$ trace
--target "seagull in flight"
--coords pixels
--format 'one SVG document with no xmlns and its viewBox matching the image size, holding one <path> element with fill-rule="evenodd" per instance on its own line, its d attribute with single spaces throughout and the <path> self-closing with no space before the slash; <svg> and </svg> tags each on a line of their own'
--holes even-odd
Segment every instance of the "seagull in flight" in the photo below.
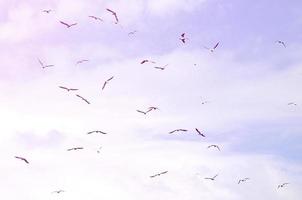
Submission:
<svg viewBox="0 0 302 200">
<path fill-rule="evenodd" d="M 90 104 L 90 102 L 88 100 L 81 96 L 77 94 L 75 95 L 80 98 L 88 104 Z"/>
<path fill-rule="evenodd" d="M 75 148 L 70 148 L 66 150 L 68 151 L 77 150 L 81 150 L 85 148 L 82 147 L 73 147 Z"/>
<path fill-rule="evenodd" d="M 53 11 L 50 9 L 46 10 L 41 11 L 48 14 Z"/>
<path fill-rule="evenodd" d="M 203 47 L 206 49 L 212 51 L 210 52 L 214 52 L 214 51 L 218 46 L 220 42 L 217 42 L 214 46 L 213 48 L 209 48 L 205 46 Z"/>
<path fill-rule="evenodd" d="M 16 156 L 14 157 L 17 159 L 19 159 L 23 161 L 28 164 L 29 164 L 28 160 L 22 157 Z"/>
<path fill-rule="evenodd" d="M 139 31 L 135 30 L 130 32 L 129 31 L 128 36 L 133 35 L 137 32 Z"/>
<path fill-rule="evenodd" d="M 153 178 L 159 176 L 163 174 L 165 174 L 169 171 L 165 171 L 158 173 L 154 175 L 150 176 L 150 178 Z"/>
<path fill-rule="evenodd" d="M 116 12 L 113 11 L 113 10 L 106 8 L 106 10 L 110 12 L 115 18 L 116 21 L 115 22 L 116 25 L 119 21 L 118 17 L 117 16 Z"/>
<path fill-rule="evenodd" d="M 102 87 L 102 90 L 104 90 L 106 85 L 107 85 L 109 81 L 110 81 L 115 77 L 113 76 L 111 77 L 105 81 Z"/>
<path fill-rule="evenodd" d="M 196 128 L 195 129 L 196 131 L 200 136 L 205 137 L 207 137 L 202 133 Z"/>
<path fill-rule="evenodd" d="M 54 65 L 44 65 L 44 64 L 39 58 L 38 60 L 39 64 L 41 65 L 43 69 L 51 67 L 54 67 Z"/>
<path fill-rule="evenodd" d="M 76 65 L 81 64 L 85 62 L 86 62 L 90 61 L 86 59 L 83 59 L 78 61 L 77 60 Z"/>
<path fill-rule="evenodd" d="M 169 134 L 171 134 L 175 132 L 185 132 L 189 130 L 183 129 L 176 129 L 174 130 L 169 132 Z"/>
<path fill-rule="evenodd" d="M 95 131 L 91 131 L 86 134 L 90 134 L 95 133 L 108 134 L 102 131 L 96 130 Z"/>
<path fill-rule="evenodd" d="M 143 64 L 149 62 L 155 64 L 156 62 L 149 60 L 146 59 L 140 62 L 142 63 L 139 64 Z"/>
<path fill-rule="evenodd" d="M 153 110 L 159 110 L 159 108 L 157 107 L 152 107 L 154 106 L 150 107 L 149 107 L 147 111 L 136 110 L 136 111 L 145 115 L 149 112 Z"/>
<path fill-rule="evenodd" d="M 55 193 L 59 194 L 65 192 L 64 190 L 56 190 L 58 191 L 54 191 L 51 193 Z"/>
<path fill-rule="evenodd" d="M 180 38 L 179 39 L 185 44 L 187 39 L 189 39 L 185 37 L 185 33 L 182 33 Z"/>
<path fill-rule="evenodd" d="M 214 181 L 215 179 L 218 175 L 217 173 L 214 177 L 207 177 L 203 179 L 206 179 Z"/>
<path fill-rule="evenodd" d="M 276 43 L 280 44 L 285 48 L 286 48 L 286 44 L 282 41 L 281 40 L 277 40 Z"/>
<path fill-rule="evenodd" d="M 79 89 L 72 88 L 68 88 L 63 86 L 59 86 L 59 88 L 66 90 L 69 92 L 70 91 L 77 91 Z"/>
<path fill-rule="evenodd" d="M 91 15 L 87 17 L 94 19 L 95 20 L 104 21 L 102 19 L 96 16 Z"/>
<path fill-rule="evenodd" d="M 289 184 L 290 183 L 284 183 L 279 185 L 278 185 L 277 189 L 282 188 L 285 186 Z"/>
<path fill-rule="evenodd" d="M 59 21 L 60 23 L 64 25 L 68 28 L 72 28 L 70 27 L 77 25 L 77 23 L 68 24 L 68 23 L 61 21 Z"/>
<path fill-rule="evenodd" d="M 165 70 L 165 68 L 170 64 L 167 64 L 161 67 L 154 67 L 155 69 L 164 70 Z"/>
<path fill-rule="evenodd" d="M 239 185 L 241 182 L 244 182 L 250 179 L 251 178 L 243 178 L 245 179 L 240 179 L 238 182 Z"/>
<path fill-rule="evenodd" d="M 211 148 L 212 147 L 217 148 L 220 152 L 220 149 L 218 145 L 210 145 L 206 148 Z"/>
</svg>

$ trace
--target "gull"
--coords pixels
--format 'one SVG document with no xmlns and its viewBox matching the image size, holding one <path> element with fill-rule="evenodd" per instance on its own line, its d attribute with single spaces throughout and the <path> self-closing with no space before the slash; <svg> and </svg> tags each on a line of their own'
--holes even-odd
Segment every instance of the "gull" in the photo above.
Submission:
<svg viewBox="0 0 302 200">
<path fill-rule="evenodd" d="M 50 9 L 48 10 L 43 10 L 42 12 L 49 14 L 49 13 L 53 11 Z"/>
<path fill-rule="evenodd" d="M 75 91 L 79 89 L 72 88 L 68 88 L 63 86 L 59 86 L 59 88 L 67 90 L 68 92 L 71 91 Z"/>
<path fill-rule="evenodd" d="M 279 185 L 278 185 L 277 189 L 282 188 L 285 186 L 289 184 L 290 183 L 284 183 Z"/>
<path fill-rule="evenodd" d="M 165 174 L 169 171 L 163 171 L 165 172 L 161 172 L 154 175 L 150 176 L 150 178 L 155 178 L 153 177 L 159 176 L 163 174 Z"/>
<path fill-rule="evenodd" d="M 137 32 L 139 31 L 135 30 L 128 33 L 129 37 L 131 35 L 133 35 Z"/>
<path fill-rule="evenodd" d="M 176 129 L 174 130 L 169 132 L 169 134 L 171 134 L 175 132 L 181 132 L 179 131 L 183 132 L 186 132 L 188 130 L 184 129 Z"/>
<path fill-rule="evenodd" d="M 69 24 L 65 22 L 61 21 L 59 21 L 60 23 L 64 25 L 68 28 L 69 28 L 73 26 L 77 25 L 77 23 Z"/>
<path fill-rule="evenodd" d="M 107 11 L 111 12 L 113 16 L 114 16 L 116 21 L 115 23 L 116 25 L 119 21 L 118 17 L 117 16 L 116 12 L 113 11 L 113 10 L 106 8 Z"/>
<path fill-rule="evenodd" d="M 289 102 L 288 105 L 292 105 L 297 106 L 297 104 L 293 102 Z"/>
<path fill-rule="evenodd" d="M 81 150 L 85 148 L 82 147 L 75 147 L 67 149 L 67 151 L 77 150 Z"/>
<path fill-rule="evenodd" d="M 85 62 L 86 62 L 90 61 L 86 59 L 83 59 L 78 61 L 77 60 L 76 65 L 81 64 Z"/>
<path fill-rule="evenodd" d="M 170 64 L 167 64 L 161 67 L 153 67 L 156 69 L 163 70 Z"/>
<path fill-rule="evenodd" d="M 214 181 L 215 179 L 218 175 L 217 173 L 214 177 L 207 177 L 203 179 L 206 179 Z"/>
<path fill-rule="evenodd" d="M 88 100 L 81 96 L 77 94 L 75 95 L 80 98 L 88 104 L 90 104 L 90 102 Z"/>
<path fill-rule="evenodd" d="M 210 52 L 214 52 L 214 51 L 218 46 L 220 42 L 217 42 L 212 49 L 205 46 L 203 47 L 206 49 L 212 51 Z"/>
<path fill-rule="evenodd" d="M 113 76 L 111 77 L 105 81 L 102 87 L 102 90 L 104 90 L 106 85 L 109 84 L 107 83 L 115 77 Z"/>
<path fill-rule="evenodd" d="M 238 182 L 239 185 L 241 182 L 244 182 L 250 179 L 251 178 L 243 178 L 245 179 L 240 179 Z"/>
<path fill-rule="evenodd" d="M 185 45 L 185 43 L 188 38 L 185 37 L 185 33 L 182 33 L 181 36 L 181 38 L 178 38 L 184 43 Z"/>
<path fill-rule="evenodd" d="M 45 68 L 54 67 L 54 65 L 44 65 L 44 64 L 39 58 L 38 60 L 39 64 L 41 65 L 43 69 Z"/>
<path fill-rule="evenodd" d="M 86 134 L 90 134 L 95 133 L 108 134 L 102 131 L 96 130 L 95 131 L 91 131 Z"/>
<path fill-rule="evenodd" d="M 62 190 L 58 190 L 56 191 L 51 192 L 53 193 L 57 193 L 58 194 L 66 191 Z"/>
<path fill-rule="evenodd" d="M 102 19 L 96 16 L 93 16 L 91 15 L 87 17 L 97 20 L 102 21 L 104 21 Z"/>
<path fill-rule="evenodd" d="M 284 48 L 286 48 L 286 46 L 284 42 L 280 40 L 277 40 L 276 43 L 283 45 Z"/>
<path fill-rule="evenodd" d="M 196 128 L 195 129 L 200 136 L 204 137 L 206 136 L 202 133 Z"/>
<path fill-rule="evenodd" d="M 220 152 L 220 149 L 218 145 L 211 145 L 206 148 L 211 148 L 212 147 L 217 148 Z"/>
<path fill-rule="evenodd" d="M 143 64 L 149 62 L 155 64 L 156 62 L 149 60 L 146 59 L 140 62 L 142 63 L 139 64 Z"/>
<path fill-rule="evenodd" d="M 28 160 L 22 157 L 16 156 L 14 157 L 17 159 L 19 159 L 23 161 L 28 164 L 29 164 Z"/>
</svg>

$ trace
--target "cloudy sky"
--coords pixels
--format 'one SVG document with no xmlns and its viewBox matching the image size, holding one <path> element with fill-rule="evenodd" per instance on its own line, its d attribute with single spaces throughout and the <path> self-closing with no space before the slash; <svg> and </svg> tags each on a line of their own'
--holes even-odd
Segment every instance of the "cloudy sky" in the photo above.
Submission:
<svg viewBox="0 0 302 200">
<path fill-rule="evenodd" d="M 302 124 L 302 17 L 300 0 L 256 0 L 252 1 L 232 0 L 7 0 L 0 0 L 0 91 L 0 122 L 0 189 L 2 198 L 14 200 L 52 200 L 56 199 L 69 200 L 165 199 L 186 200 L 204 199 L 213 200 L 223 199 L 230 200 L 254 199 L 299 200 L 302 194 Z M 106 8 L 114 9 L 120 21 L 115 25 L 115 18 Z M 150 106 L 159 107 L 144 115 L 135 110 L 147 111 Z M 80 90 L 68 92 L 58 87 L 59 85 Z M 58 21 L 77 24 L 69 29 Z M 105 131 L 106 135 L 96 133 L 87 135 L 92 130 Z M 74 147 L 84 147 L 82 151 L 66 151 Z M 187 132 L 168 133 L 175 129 L 186 129 Z M 211 48 L 219 41 L 218 47 L 212 52 L 203 47 Z M 219 145 L 221 151 L 207 147 L 213 144 Z M 150 176 L 164 171 L 169 172 L 151 179 Z M 249 176 L 249 181 L 238 184 L 238 180 Z M 43 69 L 38 60 L 45 64 L 55 66 Z M 217 178 L 213 181 L 203 179 L 217 174 Z M 182 32 L 187 39 L 184 45 L 180 40 Z M 291 183 L 280 189 L 276 186 L 286 182 Z M 199 136 L 194 128 L 199 129 L 206 137 Z M 25 157 L 29 164 L 13 157 Z M 102 90 L 103 83 L 112 76 L 106 87 Z M 100 17 L 103 21 L 91 19 L 90 15 Z M 157 62 L 140 64 L 145 59 Z M 90 104 L 80 99 L 76 94 L 86 98 Z M 55 190 L 64 190 L 64 193 L 56 194 Z M 164 70 L 153 68 L 166 66 Z M 283 41 L 285 46 L 275 41 Z M 78 64 L 83 59 L 89 61 Z M 42 12 L 49 9 L 50 13 Z"/>
</svg>

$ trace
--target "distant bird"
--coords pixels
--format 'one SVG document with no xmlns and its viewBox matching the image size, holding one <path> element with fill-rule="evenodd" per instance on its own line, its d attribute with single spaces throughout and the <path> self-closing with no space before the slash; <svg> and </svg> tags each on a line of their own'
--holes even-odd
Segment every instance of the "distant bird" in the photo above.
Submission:
<svg viewBox="0 0 302 200">
<path fill-rule="evenodd" d="M 165 68 L 170 64 L 167 64 L 161 67 L 154 67 L 155 69 L 164 70 L 165 70 Z"/>
<path fill-rule="evenodd" d="M 23 161 L 28 164 L 29 164 L 28 160 L 22 157 L 16 156 L 14 157 L 17 159 L 19 159 Z"/>
<path fill-rule="evenodd" d="M 48 10 L 43 10 L 42 12 L 49 14 L 49 13 L 53 11 L 50 9 Z"/>
<path fill-rule="evenodd" d="M 285 186 L 289 184 L 290 183 L 284 183 L 279 185 L 278 185 L 277 189 L 282 188 Z"/>
<path fill-rule="evenodd" d="M 117 16 L 116 12 L 113 11 L 113 10 L 106 8 L 106 10 L 110 12 L 111 14 L 112 12 L 112 14 L 115 18 L 116 22 L 115 23 L 116 25 L 119 21 L 119 20 Z"/>
<path fill-rule="evenodd" d="M 239 185 L 241 182 L 244 182 L 250 179 L 251 178 L 243 178 L 245 179 L 240 179 L 238 182 Z"/>
<path fill-rule="evenodd" d="M 205 137 L 205 135 L 198 130 L 199 129 L 195 128 L 196 131 L 200 136 Z"/>
<path fill-rule="evenodd" d="M 179 39 L 185 44 L 187 39 L 189 39 L 185 37 L 185 33 L 182 33 L 180 38 Z"/>
<path fill-rule="evenodd" d="M 75 95 L 80 98 L 88 104 L 90 104 L 90 102 L 88 100 L 81 96 L 77 94 Z"/>
<path fill-rule="evenodd" d="M 209 48 L 205 46 L 203 47 L 206 49 L 212 51 L 210 52 L 214 52 L 214 51 L 218 46 L 220 42 L 217 42 L 214 46 L 213 48 Z"/>
<path fill-rule="evenodd" d="M 149 62 L 155 64 L 156 62 L 149 60 L 145 59 L 147 60 L 140 61 L 142 62 L 139 64 L 143 64 Z"/>
<path fill-rule="evenodd" d="M 207 177 L 203 179 L 206 179 L 214 181 L 215 179 L 218 175 L 217 173 L 214 177 Z"/>
<path fill-rule="evenodd" d="M 150 176 L 150 178 L 155 178 L 153 177 L 159 176 L 163 174 L 165 174 L 169 171 L 163 171 L 165 172 L 161 172 L 157 174 Z"/>
<path fill-rule="evenodd" d="M 56 190 L 58 191 L 54 191 L 51 193 L 55 193 L 59 194 L 66 191 L 62 190 Z"/>
<path fill-rule="evenodd" d="M 189 130 L 183 129 L 176 129 L 174 130 L 169 132 L 169 134 L 171 134 L 175 132 L 185 132 Z"/>
<path fill-rule="evenodd" d="M 218 145 L 211 145 L 206 148 L 211 148 L 212 147 L 217 148 L 220 152 L 220 149 Z"/>
<path fill-rule="evenodd" d="M 104 21 L 102 19 L 96 16 L 91 16 L 93 15 L 87 17 L 94 19 L 95 20 Z"/>
<path fill-rule="evenodd" d="M 61 21 L 59 21 L 60 23 L 64 25 L 68 28 L 72 28 L 70 27 L 77 25 L 77 23 L 69 24 L 65 22 Z"/>
<path fill-rule="evenodd" d="M 297 106 L 297 104 L 293 102 L 289 102 L 288 105 L 292 105 Z"/>
<path fill-rule="evenodd" d="M 86 134 L 90 134 L 95 133 L 108 134 L 102 131 L 96 130 L 95 131 L 91 131 Z"/>
<path fill-rule="evenodd" d="M 44 64 L 39 58 L 38 60 L 39 64 L 41 65 L 43 69 L 45 68 L 54 67 L 54 65 L 44 65 Z"/>
<path fill-rule="evenodd" d="M 131 35 L 133 35 L 137 32 L 139 31 L 135 30 L 128 33 L 129 37 Z"/>
<path fill-rule="evenodd" d="M 82 147 L 73 147 L 75 148 L 70 148 L 66 150 L 68 151 L 77 150 L 81 150 L 85 148 Z"/>
<path fill-rule="evenodd" d="M 106 85 L 109 84 L 107 83 L 115 77 L 113 76 L 111 77 L 105 81 L 102 87 L 102 90 L 104 90 Z"/>
<path fill-rule="evenodd" d="M 100 153 L 100 151 L 102 148 L 103 147 L 99 147 L 99 150 L 98 148 L 97 153 Z"/>
<path fill-rule="evenodd" d="M 276 43 L 283 45 L 284 48 L 286 48 L 286 46 L 284 42 L 279 40 L 277 40 Z"/>
<path fill-rule="evenodd" d="M 90 61 L 86 59 L 83 59 L 78 61 L 77 60 L 76 65 L 81 64 L 85 62 L 86 62 Z"/>
<path fill-rule="evenodd" d="M 63 86 L 59 86 L 59 88 L 66 90 L 69 92 L 70 91 L 77 91 L 79 89 L 72 88 L 68 88 Z"/>
<path fill-rule="evenodd" d="M 209 101 L 202 101 L 201 104 L 203 105 L 209 103 Z"/>
</svg>

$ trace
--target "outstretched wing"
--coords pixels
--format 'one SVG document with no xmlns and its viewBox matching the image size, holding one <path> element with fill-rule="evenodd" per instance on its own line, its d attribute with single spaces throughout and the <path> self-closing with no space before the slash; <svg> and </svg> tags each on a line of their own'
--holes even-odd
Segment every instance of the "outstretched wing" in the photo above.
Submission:
<svg viewBox="0 0 302 200">
<path fill-rule="evenodd" d="M 220 42 L 216 43 L 216 45 L 212 48 L 215 49 L 218 47 L 219 43 Z"/>
</svg>

